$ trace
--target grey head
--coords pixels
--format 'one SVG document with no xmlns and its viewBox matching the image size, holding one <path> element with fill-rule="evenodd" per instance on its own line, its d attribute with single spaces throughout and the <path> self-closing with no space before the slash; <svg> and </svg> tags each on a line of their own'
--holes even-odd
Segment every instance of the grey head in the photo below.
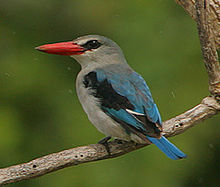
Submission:
<svg viewBox="0 0 220 187">
<path fill-rule="evenodd" d="M 101 65 L 112 64 L 127 64 L 127 63 L 124 56 L 122 51 L 118 44 L 111 40 L 103 36 L 95 35 L 86 35 L 73 40 L 73 42 L 79 45 L 85 49 L 85 51 L 79 55 L 70 55 L 80 63 L 82 67 L 84 67 L 91 64 Z"/>
<path fill-rule="evenodd" d="M 103 66 L 101 65 L 112 64 L 127 64 L 124 56 L 122 51 L 118 45 L 113 41 L 103 36 L 95 35 L 86 35 L 88 36 L 83 36 L 76 39 L 72 41 L 66 42 L 60 42 L 51 44 L 47 44 L 37 47 L 36 49 L 46 53 L 61 55 L 65 55 L 70 56 L 77 60 L 82 67 L 83 68 L 87 67 L 88 65 Z"/>
</svg>

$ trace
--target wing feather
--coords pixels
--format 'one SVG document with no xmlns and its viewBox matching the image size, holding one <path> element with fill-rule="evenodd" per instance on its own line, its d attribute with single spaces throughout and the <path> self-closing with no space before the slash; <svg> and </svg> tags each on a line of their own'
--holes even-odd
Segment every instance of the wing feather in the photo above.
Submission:
<svg viewBox="0 0 220 187">
<path fill-rule="evenodd" d="M 108 115 L 113 119 L 121 124 L 128 131 L 136 131 L 136 134 L 140 134 L 148 135 L 154 137 L 160 137 L 162 129 L 161 124 L 162 124 L 159 112 L 157 107 L 153 100 L 149 89 L 146 83 L 142 77 L 136 73 L 132 71 L 129 75 L 125 70 L 120 73 L 114 73 L 111 71 L 105 71 L 102 69 L 98 69 L 89 73 L 84 77 L 84 86 L 90 89 L 92 94 L 100 100 L 100 106 L 104 112 Z M 125 127 L 127 124 L 128 128 Z"/>
</svg>

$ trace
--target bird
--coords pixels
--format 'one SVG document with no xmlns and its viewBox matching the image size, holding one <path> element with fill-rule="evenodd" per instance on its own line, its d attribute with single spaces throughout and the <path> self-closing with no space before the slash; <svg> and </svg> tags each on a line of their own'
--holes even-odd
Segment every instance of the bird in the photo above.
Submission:
<svg viewBox="0 0 220 187">
<path fill-rule="evenodd" d="M 109 153 L 108 142 L 111 138 L 127 141 L 132 141 L 138 144 L 155 144 L 168 157 L 174 160 L 185 158 L 186 154 L 184 153 L 163 136 L 163 129 L 161 117 L 157 106 L 154 101 L 148 85 L 142 77 L 129 66 L 121 49 L 117 43 L 106 37 L 98 35 L 85 35 L 77 38 L 71 41 L 47 44 L 36 47 L 36 49 L 45 53 L 70 56 L 75 59 L 81 66 L 81 71 L 78 73 L 76 81 L 76 91 L 80 102 L 91 123 L 102 133 L 107 136 L 98 142 L 106 146 Z"/>
</svg>

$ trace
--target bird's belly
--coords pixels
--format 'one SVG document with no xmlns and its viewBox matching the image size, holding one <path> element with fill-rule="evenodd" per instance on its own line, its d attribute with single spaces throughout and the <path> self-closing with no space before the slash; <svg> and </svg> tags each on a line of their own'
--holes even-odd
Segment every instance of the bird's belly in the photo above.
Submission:
<svg viewBox="0 0 220 187">
<path fill-rule="evenodd" d="M 124 140 L 129 141 L 131 140 L 130 136 L 126 133 L 125 129 L 118 123 L 111 118 L 102 111 L 99 106 L 99 100 L 92 95 L 91 95 L 90 91 L 83 86 L 78 86 L 77 89 L 78 98 L 79 98 L 81 104 L 89 119 L 96 128 L 101 132 L 107 136 L 109 136 Z"/>
</svg>

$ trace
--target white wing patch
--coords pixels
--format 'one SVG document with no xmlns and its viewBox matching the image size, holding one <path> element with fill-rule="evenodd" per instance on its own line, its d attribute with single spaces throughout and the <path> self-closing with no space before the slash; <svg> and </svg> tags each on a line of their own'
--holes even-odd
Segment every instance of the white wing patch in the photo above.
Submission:
<svg viewBox="0 0 220 187">
<path fill-rule="evenodd" d="M 141 116 L 145 116 L 145 114 L 140 113 L 133 111 L 129 109 L 126 109 L 127 112 L 131 114 Z"/>
</svg>

